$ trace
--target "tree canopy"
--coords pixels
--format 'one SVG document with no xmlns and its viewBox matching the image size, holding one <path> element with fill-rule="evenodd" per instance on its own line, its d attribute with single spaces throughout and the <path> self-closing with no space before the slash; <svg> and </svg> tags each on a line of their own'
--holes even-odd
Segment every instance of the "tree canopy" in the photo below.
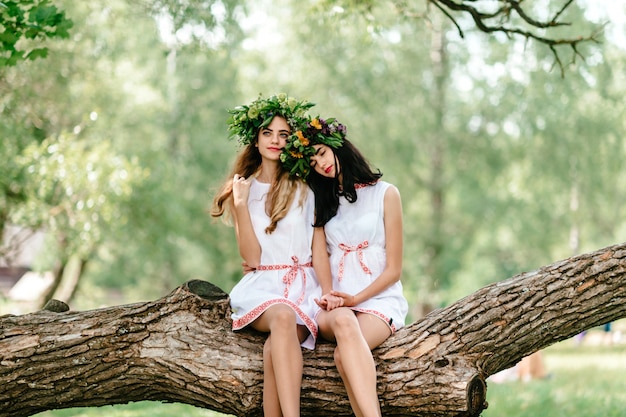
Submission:
<svg viewBox="0 0 626 417">
<path fill-rule="evenodd" d="M 57 279 L 71 276 L 66 267 L 72 260 L 82 265 L 76 301 L 88 307 L 116 294 L 123 302 L 153 297 L 209 270 L 219 286 L 228 290 L 241 275 L 232 229 L 211 222 L 205 212 L 214 192 L 224 178 L 238 147 L 226 140 L 226 109 L 264 93 L 286 92 L 318 103 L 313 112 L 335 116 L 348 126 L 350 137 L 401 191 L 406 220 L 405 287 L 412 305 L 445 305 L 483 285 L 572 254 L 613 243 L 623 231 L 623 193 L 613 186 L 623 175 L 623 84 L 624 48 L 608 37 L 600 44 L 595 42 L 611 16 L 600 12 L 589 18 L 585 3 L 553 0 L 545 11 L 535 2 L 347 2 L 279 0 L 262 2 L 171 1 L 83 3 L 64 1 L 2 2 L 4 35 L 12 19 L 23 23 L 47 10 L 49 28 L 13 44 L 22 58 L 0 68 L 0 127 L 2 163 L 0 181 L 0 231 L 7 223 L 48 233 L 45 249 L 31 268 L 56 271 Z M 560 60 L 568 76 L 560 78 L 551 44 L 508 28 L 534 28 L 556 48 L 575 48 L 575 55 L 586 59 Z M 26 52 L 36 47 L 49 48 L 46 59 L 26 59 Z M 475 18 L 491 29 L 500 23 L 504 31 L 482 32 Z M 10 264 L 12 251 L 6 245 L 0 252 L 5 263 Z"/>
</svg>

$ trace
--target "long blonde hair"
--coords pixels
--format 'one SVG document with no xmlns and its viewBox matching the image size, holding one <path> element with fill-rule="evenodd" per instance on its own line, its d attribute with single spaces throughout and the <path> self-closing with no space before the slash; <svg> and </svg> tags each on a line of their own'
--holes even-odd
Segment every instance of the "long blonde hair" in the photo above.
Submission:
<svg viewBox="0 0 626 417">
<path fill-rule="evenodd" d="M 211 216 L 216 217 L 224 216 L 224 221 L 228 222 L 230 215 L 231 205 L 226 203 L 232 199 L 232 190 L 233 178 L 236 173 L 246 178 L 255 175 L 261 166 L 261 156 L 256 145 L 256 140 L 246 146 L 242 152 L 238 155 L 229 176 L 220 189 L 214 198 L 210 212 Z M 270 224 L 265 230 L 266 233 L 271 233 L 276 229 L 278 221 L 286 216 L 292 203 L 298 188 L 303 186 L 302 181 L 290 177 L 288 172 L 283 169 L 281 164 L 279 168 L 270 188 L 266 204 L 266 212 L 270 218 Z M 300 204 L 302 204 L 306 198 L 306 193 L 301 192 Z"/>
</svg>

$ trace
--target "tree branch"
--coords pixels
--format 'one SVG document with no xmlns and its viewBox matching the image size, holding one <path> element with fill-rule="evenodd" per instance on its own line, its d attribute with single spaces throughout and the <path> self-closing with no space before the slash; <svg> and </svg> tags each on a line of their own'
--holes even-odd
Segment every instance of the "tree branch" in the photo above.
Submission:
<svg viewBox="0 0 626 417">
<path fill-rule="evenodd" d="M 495 33 L 502 33 L 510 38 L 517 36 L 538 42 L 547 45 L 555 58 L 555 65 L 559 66 L 562 76 L 564 73 L 565 63 L 561 60 L 557 48 L 562 46 L 571 48 L 573 53 L 571 63 L 575 62 L 576 57 L 582 57 L 577 48 L 582 43 L 588 42 L 599 43 L 605 24 L 596 29 L 586 36 L 559 37 L 551 35 L 552 31 L 558 27 L 571 26 L 570 22 L 561 21 L 564 12 L 573 4 L 575 0 L 566 0 L 559 9 L 546 19 L 542 20 L 531 17 L 522 4 L 524 0 L 494 0 L 490 2 L 478 2 L 474 0 L 426 0 L 429 5 L 433 5 L 449 19 L 455 27 L 460 37 L 464 39 L 464 32 L 455 15 L 461 16 L 466 15 L 470 17 L 477 29 L 488 34 Z M 424 17 L 410 11 L 406 1 L 402 0 L 391 0 L 401 15 L 412 17 Z M 501 5 L 492 11 L 494 3 Z M 518 24 L 513 21 L 519 19 Z M 528 26 L 523 28 L 522 24 Z"/>
<path fill-rule="evenodd" d="M 228 294 L 204 281 L 190 281 L 163 298 L 155 301 L 82 312 L 59 312 L 43 311 L 26 315 L 0 317 L 0 409 L 3 417 L 22 417 L 46 410 L 84 406 L 98 406 L 148 400 L 185 403 L 241 417 L 262 415 L 263 345 L 266 336 L 252 331 L 232 332 Z M 510 367 L 529 354 L 588 329 L 626 316 L 626 243 L 561 261 L 487 286 L 445 308 L 434 311 L 424 318 L 401 329 L 374 351 L 377 368 L 378 388 L 383 414 L 388 417 L 420 416 L 425 417 L 478 417 L 486 405 L 486 377 Z M 302 416 L 350 416 L 351 412 L 343 384 L 334 364 L 332 343 L 320 343 L 315 351 L 304 351 L 304 367 L 302 391 Z"/>
</svg>

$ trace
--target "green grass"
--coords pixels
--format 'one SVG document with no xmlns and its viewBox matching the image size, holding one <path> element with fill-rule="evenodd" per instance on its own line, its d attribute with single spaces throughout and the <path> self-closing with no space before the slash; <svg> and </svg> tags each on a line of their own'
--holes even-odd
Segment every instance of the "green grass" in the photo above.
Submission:
<svg viewBox="0 0 626 417">
<path fill-rule="evenodd" d="M 626 346 L 577 346 L 570 340 L 550 347 L 543 351 L 544 362 L 550 378 L 525 382 L 510 382 L 499 384 L 488 382 L 487 400 L 490 406 L 482 413 L 481 417 L 522 416 L 529 417 L 626 417 Z"/>
<path fill-rule="evenodd" d="M 183 404 L 167 404 L 158 402 L 146 401 L 123 405 L 89 408 L 75 408 L 63 410 L 47 411 L 34 415 L 37 417 L 173 417 L 221 417 L 227 415 Z"/>
<path fill-rule="evenodd" d="M 542 351 L 546 370 L 551 375 L 548 379 L 525 382 L 488 383 L 487 399 L 489 406 L 480 417 L 626 417 L 626 345 L 602 346 L 576 346 L 572 339 L 547 348 Z M 157 402 L 139 402 L 121 406 L 110 406 L 94 408 L 80 408 L 43 412 L 35 416 L 39 417 L 220 417 L 225 415 L 181 404 L 165 404 Z"/>
</svg>

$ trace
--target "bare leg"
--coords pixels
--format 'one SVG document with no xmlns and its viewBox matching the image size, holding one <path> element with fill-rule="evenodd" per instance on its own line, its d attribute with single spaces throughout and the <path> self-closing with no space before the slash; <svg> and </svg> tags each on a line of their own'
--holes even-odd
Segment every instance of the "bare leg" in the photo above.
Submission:
<svg viewBox="0 0 626 417">
<path fill-rule="evenodd" d="M 282 417 L 282 414 L 280 406 L 272 360 L 271 357 L 271 335 L 269 335 L 264 344 L 263 356 L 264 366 L 264 372 L 263 379 L 264 383 L 263 390 L 263 412 L 265 417 Z"/>
<path fill-rule="evenodd" d="M 273 370 L 268 383 L 273 381 L 278 398 L 282 415 L 286 417 L 300 417 L 300 393 L 303 363 L 300 339 L 305 332 L 297 326 L 295 313 L 289 306 L 278 304 L 267 309 L 251 326 L 260 331 L 269 332 L 268 345 L 264 347 L 264 361 L 268 350 L 268 356 L 271 360 L 269 364 Z M 274 394 L 270 391 L 268 397 L 271 407 Z M 264 371 L 268 370 L 264 363 Z"/>
<path fill-rule="evenodd" d="M 357 312 L 356 314 L 363 335 L 371 351 L 372 350 L 382 344 L 385 340 L 391 336 L 391 330 L 387 324 L 381 319 L 371 314 Z"/>
<path fill-rule="evenodd" d="M 328 312 L 324 311 L 317 317 L 321 333 L 324 338 L 336 341 L 335 358 L 336 365 L 345 385 L 353 411 L 357 417 L 381 417 L 381 412 L 377 394 L 375 363 L 371 353 L 371 349 L 384 341 L 390 334 L 390 330 L 383 321 L 373 316 L 374 321 L 366 317 L 357 317 L 353 311 L 347 308 L 338 308 Z M 370 316 L 365 313 L 361 316 Z"/>
</svg>

